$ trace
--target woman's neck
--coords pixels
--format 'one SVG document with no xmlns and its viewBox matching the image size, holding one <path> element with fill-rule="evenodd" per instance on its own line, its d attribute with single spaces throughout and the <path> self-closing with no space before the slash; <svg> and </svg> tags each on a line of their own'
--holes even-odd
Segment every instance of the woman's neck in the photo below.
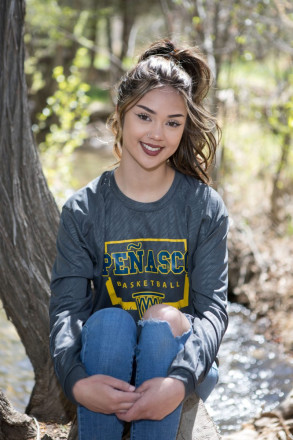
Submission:
<svg viewBox="0 0 293 440">
<path fill-rule="evenodd" d="M 162 198 L 169 190 L 174 180 L 175 172 L 172 168 L 167 165 L 163 168 L 151 170 L 146 170 L 142 169 L 139 174 L 133 173 L 129 169 L 125 169 L 122 162 L 115 171 L 115 176 L 116 182 L 120 190 L 128 197 L 138 202 L 148 203 L 156 201 Z"/>
</svg>

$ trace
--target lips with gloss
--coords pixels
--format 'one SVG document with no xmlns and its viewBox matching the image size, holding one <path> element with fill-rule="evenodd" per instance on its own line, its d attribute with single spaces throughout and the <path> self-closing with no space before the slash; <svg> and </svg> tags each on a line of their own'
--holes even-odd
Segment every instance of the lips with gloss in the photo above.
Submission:
<svg viewBox="0 0 293 440">
<path fill-rule="evenodd" d="M 140 143 L 140 144 L 143 150 L 147 155 L 151 156 L 155 156 L 159 154 L 162 149 L 162 147 L 148 144 L 141 142 Z"/>
</svg>

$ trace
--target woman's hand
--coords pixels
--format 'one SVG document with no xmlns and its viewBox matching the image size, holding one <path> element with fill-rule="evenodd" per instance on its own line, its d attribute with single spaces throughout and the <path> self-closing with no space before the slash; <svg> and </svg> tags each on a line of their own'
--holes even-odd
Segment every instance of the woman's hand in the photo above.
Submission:
<svg viewBox="0 0 293 440">
<path fill-rule="evenodd" d="M 124 381 L 105 375 L 94 375 L 76 382 L 73 388 L 73 394 L 76 400 L 83 406 L 92 411 L 107 414 L 117 413 L 121 411 L 129 411 L 133 405 L 140 396 L 140 394 L 135 391 L 135 387 Z"/>
<path fill-rule="evenodd" d="M 136 391 L 136 393 L 141 395 L 130 408 L 129 410 L 122 412 L 117 412 L 116 415 L 119 419 L 129 422 L 142 419 L 155 420 L 160 420 L 175 410 L 183 400 L 185 396 L 185 388 L 183 382 L 174 378 L 166 377 L 167 378 L 157 377 L 144 382 Z"/>
</svg>

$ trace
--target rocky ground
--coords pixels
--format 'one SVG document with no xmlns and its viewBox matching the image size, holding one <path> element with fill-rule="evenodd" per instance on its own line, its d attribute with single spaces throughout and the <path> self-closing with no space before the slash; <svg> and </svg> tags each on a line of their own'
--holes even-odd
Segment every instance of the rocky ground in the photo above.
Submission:
<svg viewBox="0 0 293 440">
<path fill-rule="evenodd" d="M 274 412 L 265 412 L 247 423 L 245 423 L 239 432 L 226 436 L 222 437 L 222 440 L 293 440 L 293 389 L 291 393 L 286 399 Z"/>
<path fill-rule="evenodd" d="M 230 254 L 230 284 L 234 293 L 230 292 L 232 300 L 243 304 L 256 313 L 258 326 L 268 339 L 272 339 L 282 344 L 289 354 L 293 354 L 293 241 L 291 236 L 280 235 L 263 222 L 261 226 L 257 224 L 253 229 L 245 224 L 241 224 L 237 217 L 232 218 L 229 246 Z"/>
<path fill-rule="evenodd" d="M 284 223 L 272 227 L 269 217 L 264 214 L 255 218 L 251 218 L 249 225 L 243 222 L 241 215 L 235 214 L 231 216 L 232 220 L 230 235 L 230 283 L 233 289 L 231 299 L 240 303 L 251 309 L 257 316 L 258 333 L 264 334 L 267 340 L 272 340 L 282 345 L 289 356 L 293 356 L 293 243 L 292 236 L 284 233 Z M 256 418 L 245 424 L 240 432 L 223 437 L 223 440 L 293 440 L 293 380 L 292 382 L 292 391 L 286 399 L 275 411 L 262 413 Z"/>
</svg>

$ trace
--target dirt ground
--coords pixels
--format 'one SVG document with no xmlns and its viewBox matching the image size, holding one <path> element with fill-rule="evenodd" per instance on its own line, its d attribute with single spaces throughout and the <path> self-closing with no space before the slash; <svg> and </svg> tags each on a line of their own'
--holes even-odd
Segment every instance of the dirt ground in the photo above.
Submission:
<svg viewBox="0 0 293 440">
<path fill-rule="evenodd" d="M 66 440 L 68 439 L 69 431 L 70 433 L 71 424 L 66 425 L 48 424 L 43 423 L 39 423 L 40 433 L 40 439 L 43 440 Z"/>
</svg>

